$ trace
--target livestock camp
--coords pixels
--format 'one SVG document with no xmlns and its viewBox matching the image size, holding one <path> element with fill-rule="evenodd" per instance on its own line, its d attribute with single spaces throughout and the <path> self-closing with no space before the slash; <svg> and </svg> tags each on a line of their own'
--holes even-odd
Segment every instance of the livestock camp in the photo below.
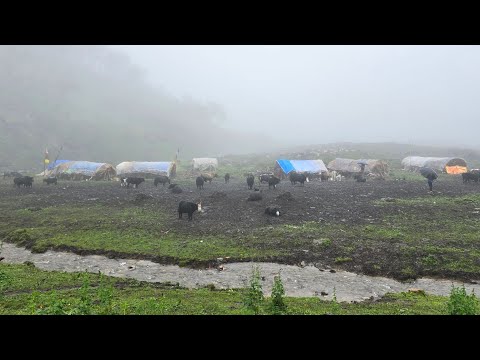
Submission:
<svg viewBox="0 0 480 360">
<path fill-rule="evenodd" d="M 479 111 L 480 46 L 463 46 L 233 45 L 0 45 L 0 196 L 0 321 L 3 315 L 102 315 L 266 315 L 288 320 L 288 315 L 480 315 L 480 168 Z M 224 327 L 211 327 L 191 332 L 194 337 L 203 334 L 215 342 L 218 332 L 233 337 Z M 133 334 L 142 328 L 136 325 L 114 329 Z M 8 322 L 2 327 L 19 338 L 23 332 L 11 331 Z"/>
</svg>

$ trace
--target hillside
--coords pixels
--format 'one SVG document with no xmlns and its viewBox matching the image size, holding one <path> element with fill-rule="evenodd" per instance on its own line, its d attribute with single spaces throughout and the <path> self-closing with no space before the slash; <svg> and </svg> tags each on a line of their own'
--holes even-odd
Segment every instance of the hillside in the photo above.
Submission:
<svg viewBox="0 0 480 360">
<path fill-rule="evenodd" d="M 36 46 L 0 46 L 0 132 L 0 169 L 42 169 L 44 149 L 47 145 L 53 158 L 63 145 L 61 158 L 117 163 L 126 160 L 142 160 L 147 161 L 172 159 L 178 147 L 183 157 L 206 156 L 229 151 L 239 152 L 260 150 L 266 137 L 249 133 L 239 134 L 223 129 L 219 120 L 224 115 L 221 105 L 210 103 L 200 103 L 190 99 L 178 99 L 161 90 L 152 88 L 146 81 L 141 69 L 132 64 L 127 56 L 103 46 Z"/>
</svg>

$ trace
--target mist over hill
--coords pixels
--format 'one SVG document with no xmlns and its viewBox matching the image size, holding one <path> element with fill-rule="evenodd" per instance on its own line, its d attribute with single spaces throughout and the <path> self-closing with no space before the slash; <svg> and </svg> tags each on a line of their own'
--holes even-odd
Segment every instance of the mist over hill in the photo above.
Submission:
<svg viewBox="0 0 480 360">
<path fill-rule="evenodd" d="M 185 158 L 207 156 L 228 152 L 240 153 L 265 150 L 275 141 L 248 128 L 243 132 L 229 130 L 222 127 L 222 119 L 225 115 L 222 105 L 210 102 L 202 103 L 190 98 L 176 98 L 164 90 L 153 88 L 146 80 L 143 70 L 132 63 L 127 55 L 105 46 L 20 45 L 16 46 L 0 46 L 0 168 L 42 169 L 43 165 L 43 151 L 48 147 L 51 159 L 55 158 L 62 147 L 60 158 L 116 163 L 127 160 L 150 161 L 172 160 L 180 147 L 180 156 Z"/>
</svg>

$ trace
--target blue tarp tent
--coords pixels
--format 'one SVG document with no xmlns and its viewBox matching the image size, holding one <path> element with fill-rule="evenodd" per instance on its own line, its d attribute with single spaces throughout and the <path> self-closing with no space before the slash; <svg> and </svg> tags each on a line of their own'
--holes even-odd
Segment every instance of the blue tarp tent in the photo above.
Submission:
<svg viewBox="0 0 480 360">
<path fill-rule="evenodd" d="M 134 176 L 157 175 L 165 175 L 170 177 L 174 175 L 176 171 L 176 166 L 174 162 L 137 162 L 123 162 L 117 165 L 116 170 L 118 176 Z"/>
<path fill-rule="evenodd" d="M 47 170 L 51 170 L 58 165 L 64 163 L 72 161 L 70 160 L 57 160 L 53 162 L 48 165 Z"/>
<path fill-rule="evenodd" d="M 322 160 L 291 160 L 281 159 L 276 161 L 275 172 L 276 173 L 280 172 L 284 174 L 278 174 L 280 175 L 287 176 L 290 172 L 295 171 L 298 173 L 302 173 L 307 172 L 315 174 L 319 174 L 322 172 L 328 172 L 327 168 Z"/>
</svg>

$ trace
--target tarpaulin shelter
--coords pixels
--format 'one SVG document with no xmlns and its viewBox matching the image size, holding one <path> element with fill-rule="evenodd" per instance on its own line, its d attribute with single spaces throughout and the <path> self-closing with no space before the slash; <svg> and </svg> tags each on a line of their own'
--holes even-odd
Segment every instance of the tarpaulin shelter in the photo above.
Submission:
<svg viewBox="0 0 480 360">
<path fill-rule="evenodd" d="M 143 177 L 156 176 L 162 175 L 170 177 L 174 177 L 176 173 L 176 162 L 141 162 L 133 161 L 131 162 L 122 162 L 116 166 L 116 170 L 117 176 L 139 176 Z"/>
<path fill-rule="evenodd" d="M 85 161 L 68 161 L 57 165 L 51 170 L 49 175 L 61 178 L 75 180 L 81 180 L 87 178 L 97 180 L 111 180 L 116 174 L 115 168 L 110 164 Z"/>
<path fill-rule="evenodd" d="M 389 169 L 388 164 L 384 161 L 376 159 L 356 159 L 337 158 L 328 163 L 327 168 L 331 171 L 336 171 L 341 173 L 345 175 L 357 174 L 361 172 L 362 164 L 364 165 L 364 174 L 374 174 L 379 176 L 384 177 L 388 174 Z"/>
<path fill-rule="evenodd" d="M 71 162 L 73 160 L 56 160 L 53 162 L 49 163 L 48 168 L 47 166 L 47 170 L 51 170 L 55 168 L 57 165 L 62 164 L 67 162 Z"/>
<path fill-rule="evenodd" d="M 460 174 L 464 173 L 468 171 L 467 164 L 465 160 L 461 158 L 449 157 L 428 157 L 410 156 L 402 159 L 402 165 L 405 170 L 416 171 L 423 167 L 428 167 L 433 169 L 439 171 L 449 174 Z"/>
<path fill-rule="evenodd" d="M 215 158 L 193 158 L 192 161 L 192 170 L 201 171 L 216 172 L 218 168 L 218 160 Z"/>
<path fill-rule="evenodd" d="M 328 172 L 327 168 L 322 160 L 292 160 L 280 159 L 276 161 L 274 173 L 277 177 L 282 178 L 286 177 L 290 172 L 294 171 L 298 173 L 303 173 L 320 174 L 323 172 Z"/>
</svg>

